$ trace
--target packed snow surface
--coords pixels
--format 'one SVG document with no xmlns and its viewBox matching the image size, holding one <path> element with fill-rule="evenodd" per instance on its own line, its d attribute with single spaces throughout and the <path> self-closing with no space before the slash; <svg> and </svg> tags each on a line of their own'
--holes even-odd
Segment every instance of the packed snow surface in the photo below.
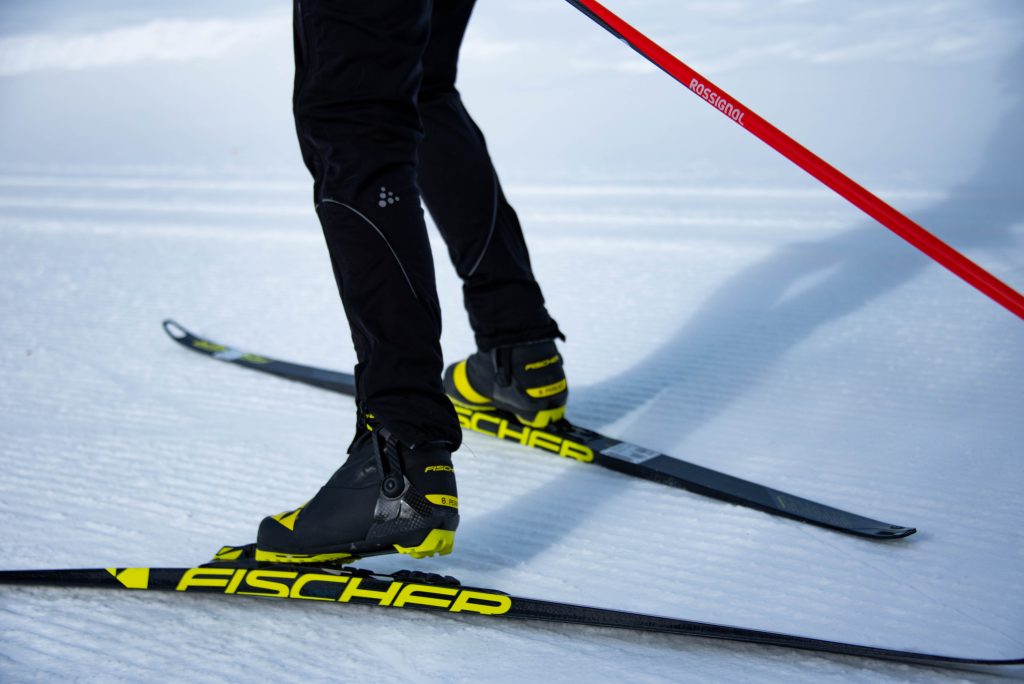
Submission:
<svg viewBox="0 0 1024 684">
<path fill-rule="evenodd" d="M 464 49 L 460 83 L 524 224 L 538 278 L 564 332 L 574 421 L 693 462 L 920 531 L 902 542 L 880 543 L 849 537 L 470 434 L 456 458 L 463 518 L 454 555 L 422 561 L 392 556 L 363 564 L 385 571 L 414 566 L 516 594 L 897 648 L 988 658 L 1024 657 L 1024 324 L 834 195 L 558 0 L 481 0 Z M 229 0 L 179 3 L 48 0 L 0 7 L 0 529 L 2 568 L 182 566 L 203 562 L 222 544 L 251 541 L 260 518 L 304 502 L 341 462 L 354 425 L 351 399 L 204 360 L 167 341 L 159 322 L 169 316 L 210 337 L 279 358 L 347 370 L 355 360 L 290 122 L 290 11 L 278 3 Z M 608 5 L 752 108 L 1019 290 L 1024 287 L 1024 8 L 1018 1 L 616 0 Z M 1 587 L 0 681 L 25 681 L 650 681 L 975 681 L 982 676 L 690 639 L 346 607 L 93 590 Z M 458 282 L 433 235 L 447 359 L 473 350 Z"/>
</svg>

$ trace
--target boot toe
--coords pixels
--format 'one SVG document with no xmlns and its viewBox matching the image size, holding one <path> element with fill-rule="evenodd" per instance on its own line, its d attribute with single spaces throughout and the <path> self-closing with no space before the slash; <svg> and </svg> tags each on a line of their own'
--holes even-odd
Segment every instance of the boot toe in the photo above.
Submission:
<svg viewBox="0 0 1024 684">
<path fill-rule="evenodd" d="M 295 523 L 302 508 L 265 517 L 260 523 L 257 537 L 257 546 L 261 548 L 271 548 L 283 550 L 288 549 L 293 543 Z"/>
</svg>

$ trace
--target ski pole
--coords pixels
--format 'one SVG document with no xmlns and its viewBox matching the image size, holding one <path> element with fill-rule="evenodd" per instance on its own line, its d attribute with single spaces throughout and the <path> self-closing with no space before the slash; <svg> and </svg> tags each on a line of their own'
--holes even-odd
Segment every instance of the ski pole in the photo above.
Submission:
<svg viewBox="0 0 1024 684">
<path fill-rule="evenodd" d="M 572 5 L 733 121 L 757 137 L 883 225 L 1020 318 L 1024 319 L 1024 297 L 1012 288 L 835 168 L 764 119 L 719 87 L 671 54 L 595 0 L 566 0 Z"/>
</svg>

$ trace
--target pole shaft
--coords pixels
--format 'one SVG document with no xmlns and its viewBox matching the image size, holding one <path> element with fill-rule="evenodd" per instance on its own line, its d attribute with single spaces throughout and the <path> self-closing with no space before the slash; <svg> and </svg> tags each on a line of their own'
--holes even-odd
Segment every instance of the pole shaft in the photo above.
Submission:
<svg viewBox="0 0 1024 684">
<path fill-rule="evenodd" d="M 595 0 L 566 0 L 571 4 L 714 107 L 883 225 L 1020 318 L 1024 320 L 1024 296 L 860 185 L 777 128 L 706 78 L 658 45 Z"/>
</svg>

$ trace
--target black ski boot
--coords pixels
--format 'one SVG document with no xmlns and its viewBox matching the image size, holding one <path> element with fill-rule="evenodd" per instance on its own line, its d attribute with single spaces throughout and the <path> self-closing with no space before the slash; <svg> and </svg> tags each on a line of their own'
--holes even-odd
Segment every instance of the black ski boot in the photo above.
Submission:
<svg viewBox="0 0 1024 684">
<path fill-rule="evenodd" d="M 536 428 L 542 428 L 564 417 L 568 391 L 562 360 L 552 339 L 506 347 L 500 347 L 488 352 L 478 352 L 446 368 L 443 381 L 445 391 L 455 403 L 477 410 L 490 410 L 495 408 L 514 414 L 521 423 Z"/>
<path fill-rule="evenodd" d="M 398 442 L 382 427 L 363 423 L 349 449 L 348 459 L 310 501 L 296 509 L 265 518 L 260 525 L 255 552 L 257 561 L 289 563 L 343 563 L 363 556 L 397 552 L 420 558 L 451 553 L 459 519 L 456 483 L 449 444 L 429 443 L 409 447 Z"/>
</svg>

